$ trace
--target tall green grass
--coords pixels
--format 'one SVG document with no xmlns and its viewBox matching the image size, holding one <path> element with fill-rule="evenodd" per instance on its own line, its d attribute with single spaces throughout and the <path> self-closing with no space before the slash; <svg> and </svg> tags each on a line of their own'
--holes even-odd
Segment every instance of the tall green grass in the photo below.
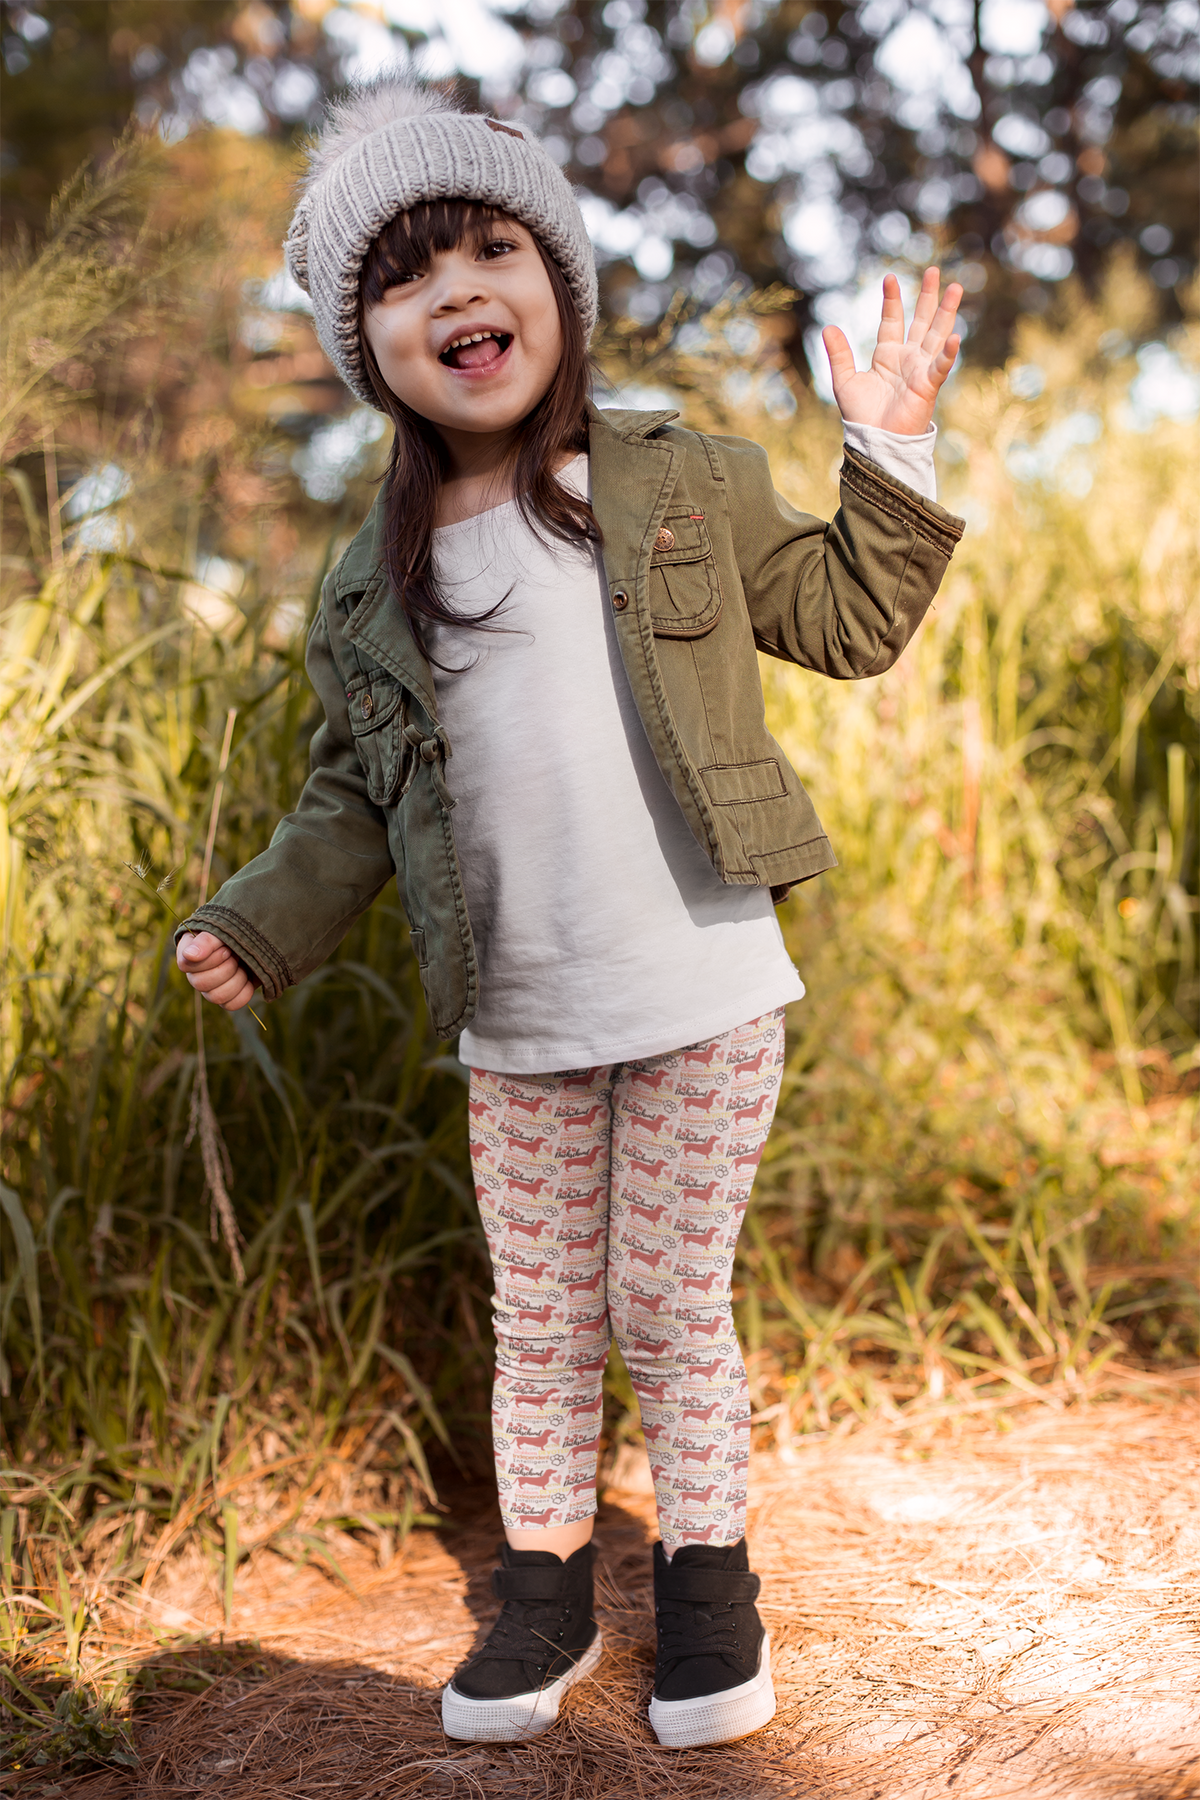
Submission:
<svg viewBox="0 0 1200 1800">
<path fill-rule="evenodd" d="M 172 395 L 230 381 L 230 311 L 243 269 L 229 240 L 216 265 L 143 228 L 147 172 L 138 160 L 68 209 L 43 253 L 10 273 L 10 412 L 5 514 L 6 592 L 0 671 L 4 1134 L 0 1397 L 7 1462 L 2 1509 L 8 1632 L 20 1641 L 60 1583 L 147 1579 L 175 1544 L 200 1541 L 224 1568 L 228 1594 L 238 1562 L 266 1545 L 288 1557 L 328 1556 L 331 1529 L 367 1533 L 383 1558 L 436 1499 L 426 1448 L 467 1456 L 486 1405 L 484 1262 L 465 1155 L 463 1071 L 432 1035 L 395 897 L 375 907 L 328 966 L 256 1021 L 207 1010 L 202 1037 L 170 947 L 174 919 L 197 901 L 212 823 L 212 880 L 258 851 L 305 778 L 314 704 L 302 673 L 303 622 L 352 515 L 277 496 L 283 440 L 228 404 L 202 421 L 171 419 Z M 113 464 L 132 477 L 128 496 L 80 527 L 56 499 L 80 473 Z M 54 339 L 29 353 L 42 285 L 65 271 L 79 277 L 78 317 L 53 315 Z M 236 608 L 189 576 L 217 552 L 246 569 Z M 247 483 L 291 557 L 247 554 Z M 113 379 L 79 395 L 70 361 L 87 356 Z M 174 365 L 160 386 L 138 386 L 167 336 Z M 221 1189 L 232 1201 L 233 1232 L 218 1229 Z M 216 1126 L 204 1156 L 205 1095 Z M 94 302 L 101 289 L 121 298 L 107 313 Z"/>
<path fill-rule="evenodd" d="M 1149 295 L 1120 263 L 1095 306 L 1071 294 L 1054 317 L 1026 325 L 1007 371 L 959 371 L 941 406 L 940 494 L 969 524 L 929 620 L 898 666 L 878 681 L 842 687 L 763 660 L 769 721 L 810 787 L 842 866 L 794 894 L 784 910 L 786 934 L 810 993 L 793 1011 L 787 1080 L 742 1247 L 742 1327 L 757 1355 L 762 1409 L 782 1433 L 861 1418 L 905 1400 L 998 1403 L 1007 1395 L 1061 1397 L 1100 1379 L 1106 1365 L 1176 1367 L 1196 1363 L 1197 1195 L 1197 715 L 1200 705 L 1194 426 L 1138 417 L 1134 340 L 1150 334 Z M 645 339 L 619 326 L 606 339 L 612 372 L 674 393 L 691 421 L 760 437 L 785 493 L 818 513 L 836 504 L 837 420 L 809 402 L 789 418 L 740 414 L 729 398 L 757 392 L 777 415 L 772 296 L 759 297 L 756 319 L 718 315 Z M 1171 346 L 1194 370 L 1200 338 L 1190 327 Z"/>
<path fill-rule="evenodd" d="M 419 1438 L 444 1431 L 433 1393 L 462 1393 L 464 1359 L 453 1322 L 479 1258 L 462 1140 L 462 1073 L 431 1036 L 396 905 L 379 905 L 328 967 L 267 1012 L 265 1034 L 249 1015 L 205 1014 L 205 1069 L 242 1244 L 237 1256 L 218 1237 L 195 1126 L 199 1047 L 191 1002 L 172 966 L 172 917 L 193 901 L 228 703 L 236 709 L 217 866 L 232 868 L 262 845 L 281 797 L 302 783 L 311 710 L 295 654 L 263 651 L 256 604 L 231 647 L 179 622 L 176 592 L 133 577 L 123 558 L 87 556 L 69 564 L 9 620 L 24 653 L 8 724 L 34 807 L 14 782 L 10 830 L 23 853 L 9 946 L 4 1407 L 11 1442 L 38 1463 L 12 1492 L 119 1532 L 124 1564 L 202 1494 L 217 1495 L 269 1436 L 281 1471 L 370 1433 L 382 1468 L 416 1470 L 428 1488 Z M 381 1477 L 377 1525 L 395 1527 L 416 1488 Z M 71 706 L 81 664 L 94 663 L 95 708 Z M 41 1479 L 49 1465 L 65 1470 L 49 1490 Z M 122 644 L 143 646 L 119 667 Z"/>
<path fill-rule="evenodd" d="M 10 273 L 0 676 L 4 1139 L 0 1221 L 0 1410 L 7 1464 L 0 1521 L 10 1649 L 52 1648 L 77 1670 L 87 1606 L 116 1581 L 147 1580 L 181 1542 L 202 1545 L 231 1595 L 238 1564 L 257 1553 L 335 1558 L 338 1530 L 366 1536 L 383 1558 L 436 1501 L 430 1456 L 486 1461 L 487 1281 L 465 1154 L 462 1069 L 431 1036 L 394 898 L 383 897 L 328 966 L 254 1020 L 205 1011 L 203 1041 L 169 953 L 172 920 L 197 898 L 225 751 L 212 881 L 259 850 L 302 783 L 313 716 L 300 650 L 322 575 L 370 501 L 365 477 L 334 507 L 305 499 L 237 334 L 242 280 L 269 273 L 281 183 L 271 158 L 247 181 L 218 137 L 208 163 L 136 165 L 65 206 L 50 246 Z M 961 373 L 944 407 L 942 483 L 971 526 L 922 636 L 887 678 L 850 688 L 764 664 L 770 720 L 812 789 L 842 865 L 789 900 L 784 923 L 810 996 L 794 1013 L 785 1088 L 742 1253 L 738 1296 L 761 1416 L 781 1438 L 873 1416 L 1093 1391 L 1117 1368 L 1170 1371 L 1195 1360 L 1196 643 L 1188 438 L 1181 426 L 1128 429 L 1129 339 L 1149 329 L 1146 293 L 1118 270 L 1103 303 L 1030 326 L 1018 359 L 1041 370 L 1041 395 L 1019 400 L 1008 371 Z M 645 337 L 614 327 L 599 346 L 610 377 L 670 387 L 694 424 L 759 436 L 787 493 L 815 511 L 835 505 L 837 421 L 808 397 L 786 414 L 769 295 Z M 112 463 L 129 473 L 130 491 L 83 531 L 62 504 L 74 477 Z M 1084 413 L 1104 424 L 1095 442 L 1051 458 L 1055 430 Z M 201 587 L 214 555 L 244 571 L 235 603 Z M 609 1419 L 619 1436 L 636 1429 L 619 1369 Z M 202 1073 L 218 1133 L 205 1162 L 198 1130 Z M 215 1200 L 225 1185 L 239 1236 L 222 1238 Z"/>
</svg>

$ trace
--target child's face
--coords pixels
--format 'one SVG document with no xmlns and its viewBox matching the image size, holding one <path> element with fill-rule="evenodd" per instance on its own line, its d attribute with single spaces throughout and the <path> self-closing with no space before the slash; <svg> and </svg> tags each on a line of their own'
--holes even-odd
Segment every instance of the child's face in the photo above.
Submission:
<svg viewBox="0 0 1200 1800">
<path fill-rule="evenodd" d="M 550 387 L 561 355 L 562 335 L 555 296 L 539 250 L 530 232 L 513 219 L 496 218 L 478 248 L 466 240 L 453 250 L 434 254 L 427 269 L 405 275 L 364 311 L 364 331 L 385 382 L 401 401 L 445 432 L 496 433 L 515 427 L 537 404 Z M 459 346 L 458 340 L 483 333 L 482 341 Z"/>
</svg>

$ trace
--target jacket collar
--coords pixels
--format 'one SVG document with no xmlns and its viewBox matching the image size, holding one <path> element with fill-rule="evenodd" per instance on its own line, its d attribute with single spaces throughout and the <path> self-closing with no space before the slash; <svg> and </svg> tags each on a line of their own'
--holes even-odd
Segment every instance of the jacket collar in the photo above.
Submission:
<svg viewBox="0 0 1200 1800">
<path fill-rule="evenodd" d="M 645 560 L 683 464 L 682 452 L 666 442 L 652 441 L 651 434 L 680 415 L 675 411 L 601 410 L 589 403 L 589 445 L 593 504 L 604 534 L 604 561 L 610 584 L 633 580 Z M 348 614 L 345 636 L 370 654 L 413 693 L 434 723 L 438 717 L 433 673 L 390 591 L 383 567 L 382 536 L 384 511 L 382 490 L 334 577 L 339 597 L 355 593 L 363 596 Z"/>
<path fill-rule="evenodd" d="M 643 442 L 651 432 L 679 417 L 679 412 L 674 410 L 644 411 L 625 409 L 600 409 L 592 402 L 588 408 L 593 440 L 598 432 L 610 432 L 626 443 Z"/>
</svg>

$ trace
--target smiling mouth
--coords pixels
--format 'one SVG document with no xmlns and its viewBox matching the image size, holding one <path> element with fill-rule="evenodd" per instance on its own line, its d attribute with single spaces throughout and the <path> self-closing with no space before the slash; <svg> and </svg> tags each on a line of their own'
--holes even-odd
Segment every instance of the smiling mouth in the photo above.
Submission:
<svg viewBox="0 0 1200 1800">
<path fill-rule="evenodd" d="M 498 361 L 512 342 L 512 335 L 487 331 L 467 334 L 449 344 L 439 357 L 444 366 L 457 369 L 483 369 Z"/>
</svg>

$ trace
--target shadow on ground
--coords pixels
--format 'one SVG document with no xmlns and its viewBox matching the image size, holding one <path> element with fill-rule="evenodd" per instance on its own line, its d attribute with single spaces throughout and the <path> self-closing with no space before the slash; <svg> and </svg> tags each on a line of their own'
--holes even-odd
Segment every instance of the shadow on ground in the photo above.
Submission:
<svg viewBox="0 0 1200 1800">
<path fill-rule="evenodd" d="M 439 1725 L 443 1673 L 424 1682 L 349 1659 L 316 1660 L 280 1654 L 255 1641 L 211 1641 L 142 1658 L 134 1675 L 134 1741 L 141 1765 L 136 1771 L 110 1769 L 71 1776 L 31 1771 L 15 1792 L 32 1797 L 56 1792 L 66 1800 L 164 1800 L 219 1793 L 222 1800 L 371 1800 L 482 1795 L 513 1800 L 687 1794 L 713 1800 L 785 1797 L 820 1791 L 802 1782 L 793 1756 L 779 1758 L 750 1743 L 680 1755 L 659 1748 L 645 1721 L 653 1674 L 651 1532 L 645 1520 L 618 1503 L 605 1503 L 598 1522 L 597 1603 L 607 1652 L 597 1676 L 568 1695 L 557 1728 L 533 1744 L 509 1747 L 460 1745 L 446 1740 Z M 437 1535 L 436 1549 L 462 1572 L 455 1589 L 474 1630 L 458 1634 L 462 1648 L 450 1665 L 482 1639 L 499 1609 L 489 1584 L 500 1527 L 494 1503 L 476 1489 L 444 1494 L 458 1527 Z M 446 1637 L 424 1641 L 445 1663 Z"/>
<path fill-rule="evenodd" d="M 1200 1516 L 1200 1407 L 1194 1402 L 1032 1409 L 999 1429 L 956 1421 L 925 1434 L 879 1429 L 754 1458 L 748 1530 L 772 1641 L 779 1711 L 769 1728 L 740 1744 L 679 1754 L 658 1747 L 645 1720 L 653 1669 L 650 1561 L 654 1510 L 645 1458 L 627 1457 L 599 1513 L 598 1610 L 608 1647 L 595 1675 L 570 1693 L 557 1726 L 534 1743 L 510 1748 L 449 1744 L 440 1733 L 439 1690 L 495 1615 L 488 1581 L 500 1532 L 493 1494 L 481 1486 L 442 1493 L 451 1510 L 445 1531 L 417 1531 L 385 1570 L 363 1549 L 345 1563 L 346 1585 L 257 1552 L 239 1574 L 230 1637 L 221 1640 L 221 1603 L 211 1568 L 181 1560 L 130 1618 L 124 1641 L 137 1669 L 133 1730 L 139 1767 L 71 1775 L 21 1771 L 13 1788 L 22 1800 L 172 1800 L 219 1794 L 223 1800 L 667 1800 L 1196 1800 L 1200 1793 Z"/>
</svg>

